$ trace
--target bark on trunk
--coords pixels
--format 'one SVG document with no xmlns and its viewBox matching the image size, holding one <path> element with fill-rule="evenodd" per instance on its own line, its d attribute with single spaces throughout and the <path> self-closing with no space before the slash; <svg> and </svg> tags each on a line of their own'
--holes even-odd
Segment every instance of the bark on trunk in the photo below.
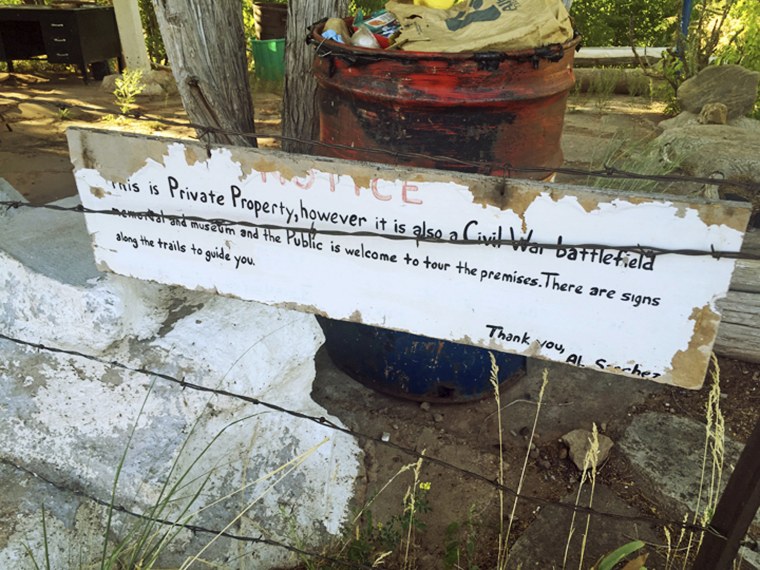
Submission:
<svg viewBox="0 0 760 570">
<path fill-rule="evenodd" d="M 326 17 L 345 17 L 348 13 L 348 0 L 290 0 L 288 11 L 288 27 L 286 39 L 286 70 L 282 116 L 282 136 L 300 140 L 296 141 L 283 140 L 282 146 L 285 151 L 311 154 L 314 146 L 305 141 L 318 140 L 318 115 L 315 96 L 316 82 L 312 74 L 313 49 L 305 43 L 308 26 Z"/>
<path fill-rule="evenodd" d="M 170 64 L 186 111 L 191 121 L 199 125 L 243 133 L 254 133 L 254 113 L 248 78 L 246 58 L 246 44 L 243 26 L 241 1 L 229 0 L 153 0 L 156 14 Z M 201 140 L 222 144 L 257 146 L 255 138 L 228 134 L 210 133 Z M 199 136 L 206 134 L 199 130 Z"/>
</svg>

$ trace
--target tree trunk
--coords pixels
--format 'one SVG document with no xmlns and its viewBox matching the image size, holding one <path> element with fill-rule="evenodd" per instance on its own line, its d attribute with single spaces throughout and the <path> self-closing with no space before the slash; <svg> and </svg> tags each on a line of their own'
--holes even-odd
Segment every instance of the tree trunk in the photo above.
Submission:
<svg viewBox="0 0 760 570">
<path fill-rule="evenodd" d="M 312 145 L 305 141 L 318 140 L 318 115 L 315 96 L 316 82 L 312 74 L 313 49 L 305 43 L 308 26 L 326 17 L 345 17 L 348 13 L 348 0 L 289 0 L 286 46 L 286 70 L 282 116 L 282 136 L 299 139 L 299 141 L 283 140 L 282 146 L 285 151 L 308 154 L 312 152 Z"/>
<path fill-rule="evenodd" d="M 186 112 L 193 123 L 203 126 L 245 133 L 255 133 L 253 105 L 248 80 L 246 57 L 246 44 L 243 26 L 241 1 L 228 0 L 153 0 L 166 51 Z M 221 144 L 256 146 L 256 138 L 220 133 L 206 133 L 200 128 L 197 133 L 203 140 Z"/>
</svg>

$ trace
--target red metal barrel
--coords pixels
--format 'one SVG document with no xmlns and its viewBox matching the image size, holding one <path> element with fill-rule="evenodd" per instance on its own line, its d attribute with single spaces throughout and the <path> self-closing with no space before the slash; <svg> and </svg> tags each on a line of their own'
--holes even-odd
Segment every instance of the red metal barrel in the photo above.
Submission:
<svg viewBox="0 0 760 570">
<path fill-rule="evenodd" d="M 560 142 L 568 93 L 574 82 L 572 63 L 579 38 L 561 45 L 510 53 L 491 52 L 447 54 L 364 49 L 324 40 L 318 23 L 309 35 L 317 54 L 313 67 L 318 85 L 317 95 L 320 123 L 320 141 L 327 145 L 314 145 L 317 153 L 333 157 L 450 170 L 543 179 L 564 162 Z M 326 338 L 327 351 L 336 365 L 355 379 L 379 391 L 409 399 L 449 403 L 464 402 L 492 395 L 489 352 L 483 349 L 363 325 L 320 319 Z M 500 370 L 500 384 L 522 375 L 526 357 L 500 353 L 495 356 Z M 518 167 L 533 167 L 529 172 Z"/>
<path fill-rule="evenodd" d="M 499 52 L 433 53 L 365 49 L 323 40 L 322 25 L 313 26 L 310 38 L 317 52 L 313 68 L 318 85 L 317 95 L 320 121 L 320 141 L 344 147 L 318 145 L 317 153 L 334 157 L 497 175 L 505 174 L 525 178 L 544 178 L 564 162 L 560 142 L 568 93 L 575 82 L 572 68 L 575 49 L 581 39 L 536 49 L 505 53 Z M 538 167 L 536 171 L 513 171 L 509 167 Z"/>
</svg>

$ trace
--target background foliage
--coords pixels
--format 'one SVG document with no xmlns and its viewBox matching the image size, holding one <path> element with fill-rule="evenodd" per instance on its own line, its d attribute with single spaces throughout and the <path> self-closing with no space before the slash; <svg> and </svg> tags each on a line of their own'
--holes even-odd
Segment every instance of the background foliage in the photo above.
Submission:
<svg viewBox="0 0 760 570">
<path fill-rule="evenodd" d="M 583 36 L 584 46 L 631 46 L 631 29 L 633 26 L 633 36 L 637 45 L 656 46 L 666 46 L 671 44 L 677 29 L 681 4 L 681 0 L 574 0 L 571 11 L 576 28 Z"/>
<path fill-rule="evenodd" d="M 724 63 L 736 63 L 755 70 L 760 71 L 760 0 L 737 0 L 732 7 L 730 13 L 730 20 L 728 24 L 728 44 L 722 47 L 719 53 L 719 62 Z"/>
</svg>

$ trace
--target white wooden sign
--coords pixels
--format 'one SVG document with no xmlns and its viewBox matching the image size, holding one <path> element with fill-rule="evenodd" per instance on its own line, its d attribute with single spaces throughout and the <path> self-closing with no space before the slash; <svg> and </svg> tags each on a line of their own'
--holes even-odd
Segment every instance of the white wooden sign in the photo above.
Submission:
<svg viewBox="0 0 760 570">
<path fill-rule="evenodd" d="M 727 293 L 734 261 L 707 256 L 651 255 L 614 246 L 630 246 L 739 251 L 750 209 L 731 203 L 690 202 L 515 180 L 430 170 L 399 168 L 240 148 L 207 148 L 193 141 L 154 138 L 103 131 L 70 129 L 68 135 L 79 193 L 86 209 L 118 211 L 120 215 L 85 215 L 99 268 L 120 274 L 219 293 L 353 321 L 692 388 L 702 384 L 719 321 L 715 302 Z M 243 222 L 231 225 L 209 221 L 188 220 L 187 216 Z M 534 244 L 560 245 L 601 244 L 606 247 L 543 247 Z M 432 243 L 415 239 L 434 237 L 450 243 Z M 509 246 L 496 240 L 523 240 Z"/>
</svg>

